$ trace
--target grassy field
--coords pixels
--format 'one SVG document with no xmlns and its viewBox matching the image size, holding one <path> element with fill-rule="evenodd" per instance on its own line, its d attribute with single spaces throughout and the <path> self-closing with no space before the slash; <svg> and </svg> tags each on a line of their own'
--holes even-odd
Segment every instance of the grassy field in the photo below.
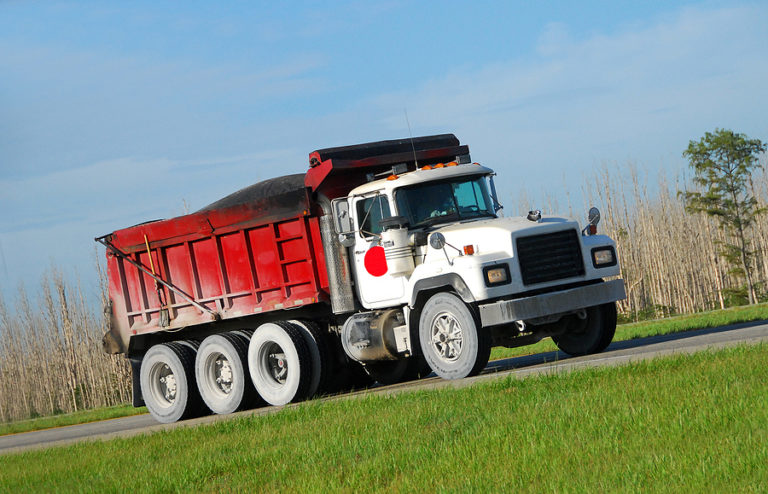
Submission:
<svg viewBox="0 0 768 494">
<path fill-rule="evenodd" d="M 593 369 L 524 379 L 509 378 L 457 390 L 426 391 L 330 402 L 311 402 L 267 416 L 243 418 L 207 426 L 179 429 L 133 438 L 91 443 L 0 457 L 0 490 L 9 492 L 88 491 L 160 491 L 164 492 L 275 491 L 341 492 L 370 491 L 578 492 L 649 491 L 674 492 L 764 492 L 768 474 L 768 346 L 761 345 L 649 361 L 616 368 Z"/>
<path fill-rule="evenodd" d="M 124 405 L 120 406 L 110 407 L 82 411 L 68 414 L 57 415 L 3 424 L 0 424 L 0 435 L 4 435 L 38 430 L 97 421 L 146 413 L 147 413 L 146 407 L 136 408 L 129 405 Z"/>
<path fill-rule="evenodd" d="M 758 305 L 737 307 L 729 309 L 707 312 L 629 324 L 619 325 L 614 340 L 618 341 L 679 332 L 695 329 L 716 327 L 750 321 L 768 320 L 768 303 Z M 126 405 L 122 406 L 98 409 L 2 424 L 0 424 L 0 435 L 38 430 L 145 413 L 145 407 L 137 409 Z M 536 344 L 524 347 L 510 349 L 498 347 L 493 349 L 491 359 L 499 359 L 558 350 L 550 338 Z"/>
</svg>

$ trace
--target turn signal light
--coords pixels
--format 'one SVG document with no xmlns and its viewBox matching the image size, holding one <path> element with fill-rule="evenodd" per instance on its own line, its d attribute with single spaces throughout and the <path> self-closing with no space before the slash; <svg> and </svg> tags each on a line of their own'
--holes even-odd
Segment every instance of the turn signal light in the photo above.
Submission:
<svg viewBox="0 0 768 494">
<path fill-rule="evenodd" d="M 467 245 L 463 246 L 464 255 L 473 255 L 475 252 L 474 246 L 472 245 Z"/>
<path fill-rule="evenodd" d="M 389 181 L 395 180 L 399 178 L 398 175 L 393 175 L 395 174 L 388 176 L 387 179 Z"/>
</svg>

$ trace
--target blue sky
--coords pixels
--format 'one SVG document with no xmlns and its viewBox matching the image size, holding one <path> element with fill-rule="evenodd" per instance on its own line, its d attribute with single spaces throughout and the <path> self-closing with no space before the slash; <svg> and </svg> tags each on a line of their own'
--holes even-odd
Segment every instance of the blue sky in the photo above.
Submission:
<svg viewBox="0 0 768 494">
<path fill-rule="evenodd" d="M 470 147 L 474 159 L 497 170 L 500 193 L 507 203 L 576 191 L 594 168 L 632 162 L 650 171 L 685 167 L 681 155 L 689 140 L 722 126 L 768 141 L 768 5 L 764 2 L 330 2 L 54 2 L 0 1 L 0 290 L 10 294 L 21 280 L 32 287 L 52 264 L 90 284 L 95 277 L 93 237 L 146 220 L 173 216 L 196 209 L 256 180 L 305 170 L 308 152 L 318 148 L 408 136 L 405 109 L 414 135 L 453 132 Z"/>
</svg>

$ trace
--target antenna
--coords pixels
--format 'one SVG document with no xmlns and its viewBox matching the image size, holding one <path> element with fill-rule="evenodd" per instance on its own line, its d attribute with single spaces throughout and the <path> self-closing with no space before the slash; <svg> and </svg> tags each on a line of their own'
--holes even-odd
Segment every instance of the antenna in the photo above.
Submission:
<svg viewBox="0 0 768 494">
<path fill-rule="evenodd" d="M 404 111 L 409 133 L 411 143 L 414 157 L 415 166 L 418 170 L 418 160 L 417 162 L 415 147 L 412 134 L 407 112 L 407 108 L 404 108 Z"/>
</svg>

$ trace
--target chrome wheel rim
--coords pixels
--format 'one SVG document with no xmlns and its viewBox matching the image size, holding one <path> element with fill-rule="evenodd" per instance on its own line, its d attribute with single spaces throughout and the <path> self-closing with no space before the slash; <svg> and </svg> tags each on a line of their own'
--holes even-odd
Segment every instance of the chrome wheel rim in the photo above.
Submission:
<svg viewBox="0 0 768 494">
<path fill-rule="evenodd" d="M 267 376 L 274 384 L 280 385 L 284 385 L 287 379 L 289 368 L 285 353 L 281 347 L 276 342 L 270 342 L 262 347 L 260 354 L 260 364 L 262 370 L 262 374 Z"/>
<path fill-rule="evenodd" d="M 459 322 L 451 313 L 443 312 L 434 317 L 431 329 L 431 345 L 433 350 L 440 359 L 446 362 L 454 362 L 460 357 L 463 344 L 463 331 Z"/>
<path fill-rule="evenodd" d="M 150 373 L 151 390 L 154 397 L 158 404 L 164 407 L 170 407 L 175 401 L 177 396 L 178 386 L 175 375 L 167 363 L 161 362 L 154 364 Z"/>
<path fill-rule="evenodd" d="M 211 388 L 215 393 L 223 396 L 227 396 L 231 393 L 233 385 L 233 374 L 231 365 L 228 359 L 222 353 L 214 352 L 207 357 L 206 362 L 206 367 L 208 379 Z"/>
</svg>

